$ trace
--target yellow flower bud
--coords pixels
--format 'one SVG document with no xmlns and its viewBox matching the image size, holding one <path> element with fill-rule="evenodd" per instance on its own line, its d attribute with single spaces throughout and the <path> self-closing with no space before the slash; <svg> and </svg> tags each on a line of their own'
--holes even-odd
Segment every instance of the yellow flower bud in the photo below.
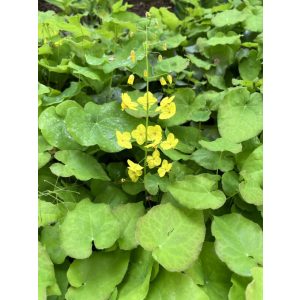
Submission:
<svg viewBox="0 0 300 300">
<path fill-rule="evenodd" d="M 135 82 L 134 81 L 135 78 L 133 74 L 131 74 L 128 78 L 127 84 L 128 83 L 130 85 L 131 85 Z"/>
<path fill-rule="evenodd" d="M 170 85 L 171 83 L 172 85 L 172 77 L 169 73 L 169 75 L 167 75 L 167 79 Z"/>
<path fill-rule="evenodd" d="M 159 55 L 158 57 L 158 61 L 161 62 L 163 59 L 162 55 Z"/>
<path fill-rule="evenodd" d="M 163 86 L 167 84 L 167 83 L 164 78 L 165 77 L 161 77 L 160 80 L 161 85 Z"/>
<path fill-rule="evenodd" d="M 130 54 L 130 58 L 133 63 L 136 61 L 136 55 L 134 50 L 131 50 Z"/>
<path fill-rule="evenodd" d="M 165 42 L 163 45 L 163 50 L 167 51 L 165 50 L 167 50 L 167 44 Z"/>
<path fill-rule="evenodd" d="M 144 74 L 143 72 L 144 77 L 148 77 L 148 73 L 147 70 L 144 70 Z"/>
</svg>

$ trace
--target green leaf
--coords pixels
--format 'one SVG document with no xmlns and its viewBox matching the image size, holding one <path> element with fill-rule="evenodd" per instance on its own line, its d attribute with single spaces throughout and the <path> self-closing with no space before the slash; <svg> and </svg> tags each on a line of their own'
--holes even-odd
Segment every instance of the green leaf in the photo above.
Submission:
<svg viewBox="0 0 300 300">
<path fill-rule="evenodd" d="M 117 144 L 116 129 L 122 132 L 127 131 L 131 131 L 136 128 L 140 121 L 121 111 L 120 103 L 112 102 L 100 105 L 90 102 L 85 105 L 84 109 L 76 108 L 70 108 L 67 113 L 66 119 L 67 129 L 75 140 L 82 145 L 87 146 L 99 145 L 100 149 L 106 152 L 118 152 L 124 149 Z"/>
<path fill-rule="evenodd" d="M 262 130 L 262 112 L 263 108 L 262 103 L 262 94 L 256 93 L 250 94 L 246 88 L 235 88 L 228 92 L 219 106 L 218 117 L 218 128 L 221 136 L 226 139 L 234 143 L 240 143 L 258 135 Z"/>
<path fill-rule="evenodd" d="M 215 252 L 214 247 L 214 243 L 210 242 L 204 242 L 202 250 L 198 260 L 196 261 L 190 269 L 188 269 L 186 273 L 193 279 L 195 283 L 203 286 L 203 290 L 208 294 L 210 300 L 221 300 L 226 299 L 230 288 L 231 282 L 230 284 L 231 273 L 224 263 L 219 259 Z M 201 276 L 199 279 L 199 274 Z"/>
<path fill-rule="evenodd" d="M 121 231 L 120 236 L 118 240 L 119 248 L 125 250 L 130 250 L 136 248 L 138 244 L 135 237 L 136 224 L 139 218 L 145 214 L 145 211 L 144 207 L 143 202 L 138 202 L 136 203 L 130 203 L 122 205 L 118 205 L 113 211 L 113 213 L 116 217 L 120 224 Z"/>
<path fill-rule="evenodd" d="M 107 204 L 95 204 L 86 199 L 84 199 L 77 204 L 74 210 L 70 211 L 66 216 L 61 226 L 61 239 L 62 247 L 68 256 L 75 258 L 82 259 L 89 257 L 92 253 L 92 242 L 97 249 L 104 249 L 112 246 L 120 236 L 120 226 L 116 218 Z"/>
<path fill-rule="evenodd" d="M 225 194 L 230 197 L 238 193 L 239 191 L 239 175 L 234 171 L 230 171 L 225 173 L 222 175 L 222 188 Z"/>
<path fill-rule="evenodd" d="M 186 56 L 190 59 L 190 60 L 192 64 L 193 64 L 199 68 L 201 68 L 205 70 L 208 70 L 214 65 L 208 62 L 198 58 L 195 56 L 191 54 L 190 54 Z"/>
<path fill-rule="evenodd" d="M 55 153 L 55 158 L 64 164 L 58 163 L 53 164 L 50 168 L 53 173 L 57 176 L 66 177 L 74 176 L 78 179 L 84 181 L 90 180 L 91 178 L 98 179 L 109 181 L 111 179 L 107 175 L 102 166 L 98 162 L 95 158 L 83 152 L 76 150 L 63 150 Z"/>
<path fill-rule="evenodd" d="M 238 23 L 243 22 L 247 17 L 247 15 L 241 11 L 240 11 L 236 9 L 230 9 L 232 10 L 227 10 L 219 13 L 214 16 L 211 20 L 212 24 L 216 26 L 217 27 L 222 27 L 227 26 L 234 25 Z"/>
<path fill-rule="evenodd" d="M 57 206 L 58 205 L 53 204 L 53 203 L 41 200 L 38 200 L 38 227 L 43 226 L 56 222 L 61 216 L 61 212 Z"/>
<path fill-rule="evenodd" d="M 253 281 L 247 286 L 246 291 L 246 300 L 262 300 L 263 298 L 263 268 L 259 267 L 254 267 L 251 271 L 253 277 Z"/>
<path fill-rule="evenodd" d="M 81 89 L 84 85 L 82 82 L 71 82 L 69 87 L 64 90 L 63 92 L 56 96 L 43 96 L 43 105 L 51 105 L 55 104 L 60 103 L 67 99 L 70 99 L 80 93 Z"/>
<path fill-rule="evenodd" d="M 42 229 L 41 236 L 41 241 L 46 248 L 49 255 L 54 264 L 59 264 L 63 263 L 66 257 L 66 253 L 65 252 L 61 247 L 60 232 L 59 223 L 57 223 L 53 226 L 46 226 Z"/>
<path fill-rule="evenodd" d="M 245 29 L 255 32 L 262 32 L 263 28 L 263 7 L 261 6 L 257 6 L 253 8 L 249 12 L 246 19 L 244 23 Z"/>
<path fill-rule="evenodd" d="M 233 274 L 231 279 L 232 285 L 229 292 L 228 296 L 228 300 L 246 300 L 245 295 L 245 289 L 249 282 L 249 278 L 245 277 L 242 277 L 235 274 Z"/>
<path fill-rule="evenodd" d="M 152 14 L 156 16 L 156 17 L 160 17 L 162 22 L 168 26 L 170 30 L 175 31 L 181 25 L 182 21 L 180 21 L 174 13 L 170 12 L 167 8 L 163 7 L 161 7 L 158 9 L 154 7 L 151 7 L 150 12 L 150 14 Z"/>
<path fill-rule="evenodd" d="M 169 119 L 160 121 L 160 124 L 165 127 L 171 127 L 176 125 L 180 125 L 185 123 L 188 121 L 192 120 L 196 122 L 201 121 L 207 121 L 210 115 L 210 111 L 205 108 L 203 108 L 203 104 L 200 102 L 195 100 L 195 94 L 193 90 L 189 88 L 180 88 L 174 93 L 175 97 L 174 102 L 176 106 L 176 110 L 177 112 L 174 116 Z M 200 115 L 198 114 L 200 111 Z"/>
<path fill-rule="evenodd" d="M 117 250 L 112 252 L 94 252 L 91 257 L 83 260 L 75 260 L 71 265 L 67 273 L 68 280 L 71 286 L 66 295 L 66 300 L 107 300 L 117 285 L 121 282 L 126 272 L 128 265 L 130 252 Z"/>
<path fill-rule="evenodd" d="M 168 182 L 167 178 L 165 177 L 162 178 L 157 175 L 159 174 L 155 174 L 147 173 L 144 179 L 144 182 L 145 188 L 151 195 L 155 195 L 159 192 L 159 188 L 163 191 L 165 192 L 166 190 L 166 186 Z"/>
<path fill-rule="evenodd" d="M 155 280 L 150 286 L 150 290 L 147 296 L 146 300 L 156 300 L 160 299 L 167 300 L 185 300 L 189 299 L 198 300 L 208 300 L 210 299 L 207 295 L 203 290 L 203 289 L 196 285 L 190 277 L 184 274 L 178 273 L 171 273 L 164 270 L 161 270 Z"/>
<path fill-rule="evenodd" d="M 152 251 L 152 257 L 166 269 L 172 272 L 177 271 L 177 272 L 185 270 L 195 261 L 199 254 L 204 240 L 205 232 L 205 227 L 202 212 L 200 211 L 193 211 L 183 210 L 175 207 L 169 203 L 161 205 L 158 205 L 150 209 L 146 215 L 140 218 L 137 224 L 136 237 L 140 245 L 147 251 Z"/>
<path fill-rule="evenodd" d="M 189 64 L 189 60 L 184 58 L 180 56 L 173 56 L 175 57 L 167 58 L 159 62 L 154 66 L 155 76 L 160 76 L 159 74 L 169 73 L 174 72 L 179 73 L 186 69 Z"/>
<path fill-rule="evenodd" d="M 39 170 L 41 168 L 48 163 L 51 159 L 51 155 L 48 151 L 49 149 L 50 151 L 53 147 L 47 143 L 43 136 L 39 134 L 38 139 L 38 166 Z"/>
<path fill-rule="evenodd" d="M 98 74 L 97 70 L 93 70 L 92 68 L 87 67 L 83 67 L 76 64 L 71 61 L 70 61 L 68 65 L 73 71 L 74 74 L 81 76 L 83 76 L 90 79 L 95 80 L 101 80 L 100 74 Z"/>
<path fill-rule="evenodd" d="M 204 47 L 211 47 L 219 45 L 239 45 L 240 43 L 240 36 L 236 34 L 233 32 L 228 32 L 227 34 L 221 33 L 223 32 L 218 32 L 212 37 L 207 40 L 205 39 L 200 38 L 197 40 L 197 44 L 200 49 Z"/>
<path fill-rule="evenodd" d="M 191 159 L 201 166 L 209 170 L 220 170 L 224 172 L 232 170 L 234 167 L 234 162 L 233 155 L 227 152 L 223 153 L 224 152 L 213 152 L 203 148 L 196 150 L 191 156 Z"/>
<path fill-rule="evenodd" d="M 148 292 L 153 263 L 153 259 L 150 252 L 143 250 L 143 248 L 139 247 L 133 251 L 131 255 L 130 264 L 126 275 L 122 283 L 119 288 L 118 300 L 144 300 Z"/>
<path fill-rule="evenodd" d="M 214 217 L 211 230 L 216 239 L 215 246 L 216 252 L 220 259 L 225 262 L 230 269 L 241 276 L 251 276 L 251 270 L 252 268 L 262 264 L 262 231 L 259 225 L 247 219 L 241 215 L 233 212 L 232 214 L 224 215 L 220 217 Z"/>
<path fill-rule="evenodd" d="M 242 59 L 239 63 L 239 73 L 243 80 L 247 80 L 251 81 L 256 79 L 260 73 L 262 64 L 261 65 L 261 61 L 257 58 L 257 51 L 255 50 L 250 50 L 248 57 Z"/>
<path fill-rule="evenodd" d="M 93 193 L 96 197 L 94 201 L 94 202 L 99 203 L 104 203 L 108 204 L 112 207 L 114 207 L 120 204 L 122 204 L 127 203 L 129 199 L 128 195 L 124 192 L 115 184 L 110 182 L 97 180 L 93 180 L 91 186 Z M 97 189 L 94 189 L 96 185 Z"/>
<path fill-rule="evenodd" d="M 263 178 L 263 146 L 261 145 L 254 150 L 248 157 L 243 164 L 241 169 L 240 174 L 244 180 L 239 184 L 239 190 L 244 200 L 248 203 L 258 205 L 262 205 L 263 201 L 263 192 L 262 188 Z"/>
<path fill-rule="evenodd" d="M 242 146 L 243 145 L 234 143 L 223 138 L 218 138 L 217 140 L 211 141 L 200 140 L 199 143 L 201 146 L 211 151 L 220 151 L 218 152 L 228 151 L 236 154 L 242 151 Z"/>
<path fill-rule="evenodd" d="M 39 117 L 39 127 L 41 130 L 42 134 L 45 139 L 49 144 L 62 150 L 78 150 L 82 148 L 71 136 L 67 130 L 66 125 L 63 119 L 59 116 L 57 114 L 53 105 L 43 111 Z"/>
<path fill-rule="evenodd" d="M 45 249 L 40 242 L 39 244 L 38 242 L 38 300 L 46 300 L 48 295 L 60 295 L 61 293 L 56 281 L 53 264 L 52 263 Z"/>
<path fill-rule="evenodd" d="M 218 190 L 218 182 L 221 176 L 209 174 L 201 174 L 199 175 L 190 175 L 186 176 L 183 180 L 174 182 L 168 185 L 167 189 L 176 200 L 182 205 L 188 208 L 197 209 L 216 209 L 222 206 L 225 202 L 226 198 L 222 191 Z"/>
<path fill-rule="evenodd" d="M 67 277 L 67 271 L 69 267 L 70 263 L 66 260 L 63 264 L 57 265 L 54 266 L 55 275 L 57 283 L 61 291 L 61 295 L 57 296 L 50 296 L 46 299 L 49 300 L 65 300 L 65 295 L 67 291 L 69 285 Z"/>
</svg>

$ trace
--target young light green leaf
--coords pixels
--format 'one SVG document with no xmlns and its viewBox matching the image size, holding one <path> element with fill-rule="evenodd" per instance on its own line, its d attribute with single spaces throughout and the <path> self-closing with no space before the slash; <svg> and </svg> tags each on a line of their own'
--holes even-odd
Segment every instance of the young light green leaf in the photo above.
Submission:
<svg viewBox="0 0 300 300">
<path fill-rule="evenodd" d="M 147 251 L 152 251 L 153 258 L 161 264 L 166 269 L 172 272 L 185 270 L 195 261 L 200 252 L 205 234 L 205 226 L 203 220 L 203 215 L 201 211 L 192 211 L 180 209 L 175 207 L 172 204 L 168 203 L 162 205 L 158 205 L 154 207 L 144 216 L 140 218 L 137 224 L 136 237 L 140 245 Z"/>
<path fill-rule="evenodd" d="M 222 27 L 227 26 L 234 25 L 238 23 L 242 22 L 247 18 L 247 14 L 243 13 L 243 12 L 236 9 L 232 9 L 230 10 L 226 10 L 217 14 L 213 17 L 211 21 L 213 25 L 214 25 L 217 27 Z"/>
<path fill-rule="evenodd" d="M 78 179 L 82 181 L 86 181 L 92 179 L 100 179 L 104 181 L 108 181 L 110 180 L 102 166 L 98 162 L 95 158 L 86 153 L 76 150 L 63 150 L 55 153 L 55 158 L 64 164 L 58 163 L 53 164 L 50 168 L 53 173 L 57 176 L 66 177 L 74 176 Z"/>
<path fill-rule="evenodd" d="M 132 117 L 121 111 L 121 107 L 119 103 L 115 102 L 106 103 L 102 105 L 98 105 L 94 103 L 90 102 L 85 105 L 84 109 L 74 108 L 70 108 L 67 113 L 66 119 L 67 129 L 75 140 L 82 145 L 85 146 L 99 145 L 102 150 L 108 152 L 118 152 L 124 149 L 117 144 L 116 129 L 122 132 L 127 131 L 132 131 L 139 124 L 139 120 Z"/>
<path fill-rule="evenodd" d="M 235 274 L 233 274 L 231 279 L 232 285 L 229 291 L 228 298 L 228 300 L 246 300 L 245 295 L 245 290 L 250 281 L 249 278 L 245 277 L 242 277 Z"/>
<path fill-rule="evenodd" d="M 259 93 L 250 94 L 246 88 L 235 88 L 228 92 L 219 106 L 218 117 L 218 128 L 221 136 L 226 139 L 234 143 L 240 143 L 258 135 L 262 130 L 262 112 L 263 108 L 262 103 L 262 95 Z"/>
<path fill-rule="evenodd" d="M 121 230 L 120 236 L 118 240 L 119 248 L 125 250 L 130 250 L 136 248 L 138 244 L 135 237 L 136 224 L 139 218 L 145 214 L 145 211 L 144 207 L 143 202 L 138 202 L 136 203 L 130 203 L 118 205 L 113 211 L 113 213 L 119 221 Z"/>
<path fill-rule="evenodd" d="M 244 200 L 248 203 L 258 205 L 262 205 L 263 199 L 262 183 L 263 179 L 263 160 L 262 162 L 263 156 L 263 146 L 261 145 L 254 150 L 248 157 L 243 164 L 241 169 L 240 174 L 243 178 L 245 180 L 241 182 L 239 186 L 239 190 Z"/>
<path fill-rule="evenodd" d="M 200 140 L 199 143 L 201 146 L 211 151 L 217 151 L 221 152 L 228 151 L 236 154 L 242 151 L 242 145 L 240 144 L 234 143 L 223 138 L 218 138 L 217 140 L 211 141 Z"/>
<path fill-rule="evenodd" d="M 46 300 L 48 295 L 60 295 L 61 293 L 56 281 L 53 264 L 52 263 L 48 255 L 46 250 L 42 245 L 41 243 L 38 243 L 38 300 Z"/>
<path fill-rule="evenodd" d="M 251 271 L 253 277 L 253 281 L 247 286 L 246 291 L 246 300 L 262 300 L 263 298 L 263 268 L 259 267 L 253 267 Z"/>
<path fill-rule="evenodd" d="M 201 287 L 197 286 L 189 276 L 181 273 L 172 273 L 165 270 L 161 270 L 155 280 L 150 286 L 150 290 L 147 296 L 146 300 L 156 300 L 160 299 L 167 300 L 185 300 L 189 299 L 198 300 L 208 300 L 210 299 Z"/>
<path fill-rule="evenodd" d="M 61 243 L 62 247 L 68 256 L 75 258 L 82 259 L 89 257 L 92 253 L 92 242 L 97 249 L 104 249 L 112 246 L 120 236 L 120 225 L 110 208 L 107 204 L 94 204 L 88 199 L 84 199 L 77 204 L 74 210 L 70 211 L 66 216 L 61 226 Z"/>
<path fill-rule="evenodd" d="M 225 262 L 230 269 L 241 276 L 251 276 L 251 268 L 258 266 L 262 264 L 262 231 L 259 225 L 247 219 L 241 215 L 233 212 L 232 214 L 224 215 L 220 217 L 215 216 L 212 225 L 212 233 L 216 239 L 215 246 L 216 252 L 220 259 Z"/>
<path fill-rule="evenodd" d="M 61 212 L 57 205 L 53 204 L 53 203 L 41 200 L 38 200 L 38 227 L 48 225 L 57 221 L 61 216 Z"/>
<path fill-rule="evenodd" d="M 130 252 L 117 250 L 112 252 L 94 252 L 91 257 L 83 260 L 75 260 L 71 265 L 67 273 L 68 280 L 71 286 L 66 295 L 66 300 L 107 300 L 117 285 L 121 282 L 126 272 L 128 265 Z"/>
<path fill-rule="evenodd" d="M 130 264 L 126 275 L 122 283 L 119 288 L 118 300 L 144 300 L 148 292 L 153 263 L 153 259 L 151 253 L 152 252 L 145 251 L 143 248 L 139 247 L 132 251 L 131 257 Z"/>
<path fill-rule="evenodd" d="M 199 175 L 190 175 L 186 176 L 183 180 L 173 182 L 169 184 L 167 188 L 170 193 L 180 204 L 186 207 L 193 209 L 201 209 L 201 210 L 210 208 L 212 209 L 216 209 L 222 206 L 225 202 L 226 198 L 222 191 L 218 190 L 218 182 L 221 176 L 209 174 L 201 174 Z"/>
</svg>

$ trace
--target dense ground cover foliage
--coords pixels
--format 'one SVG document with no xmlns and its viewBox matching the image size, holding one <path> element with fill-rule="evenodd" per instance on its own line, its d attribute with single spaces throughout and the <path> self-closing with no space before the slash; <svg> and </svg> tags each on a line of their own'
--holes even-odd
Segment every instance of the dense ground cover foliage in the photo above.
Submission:
<svg viewBox="0 0 300 300">
<path fill-rule="evenodd" d="M 59 9 L 56 11 L 39 12 L 39 85 L 38 94 L 39 116 L 39 210 L 39 299 L 96 300 L 174 300 L 257 300 L 262 299 L 262 2 L 258 0 L 207 1 L 189 0 L 176 0 L 172 2 L 173 12 L 163 7 L 153 7 L 142 17 L 128 10 L 131 6 L 121 1 L 105 0 L 47 0 Z"/>
</svg>

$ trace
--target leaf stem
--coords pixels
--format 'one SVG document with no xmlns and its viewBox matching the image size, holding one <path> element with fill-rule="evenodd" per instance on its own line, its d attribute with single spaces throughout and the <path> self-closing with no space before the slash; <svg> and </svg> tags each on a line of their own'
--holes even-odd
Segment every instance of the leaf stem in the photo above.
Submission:
<svg viewBox="0 0 300 300">
<path fill-rule="evenodd" d="M 148 132 L 149 114 L 149 77 L 148 79 L 149 71 L 148 50 L 148 27 L 146 24 L 146 38 L 145 49 L 146 67 L 147 76 L 146 79 L 146 97 L 147 107 L 146 111 L 145 132 L 145 142 L 147 146 L 148 138 Z M 144 179 L 146 175 L 147 162 L 146 161 L 148 152 L 148 148 L 145 147 L 145 151 L 144 168 Z"/>
</svg>

